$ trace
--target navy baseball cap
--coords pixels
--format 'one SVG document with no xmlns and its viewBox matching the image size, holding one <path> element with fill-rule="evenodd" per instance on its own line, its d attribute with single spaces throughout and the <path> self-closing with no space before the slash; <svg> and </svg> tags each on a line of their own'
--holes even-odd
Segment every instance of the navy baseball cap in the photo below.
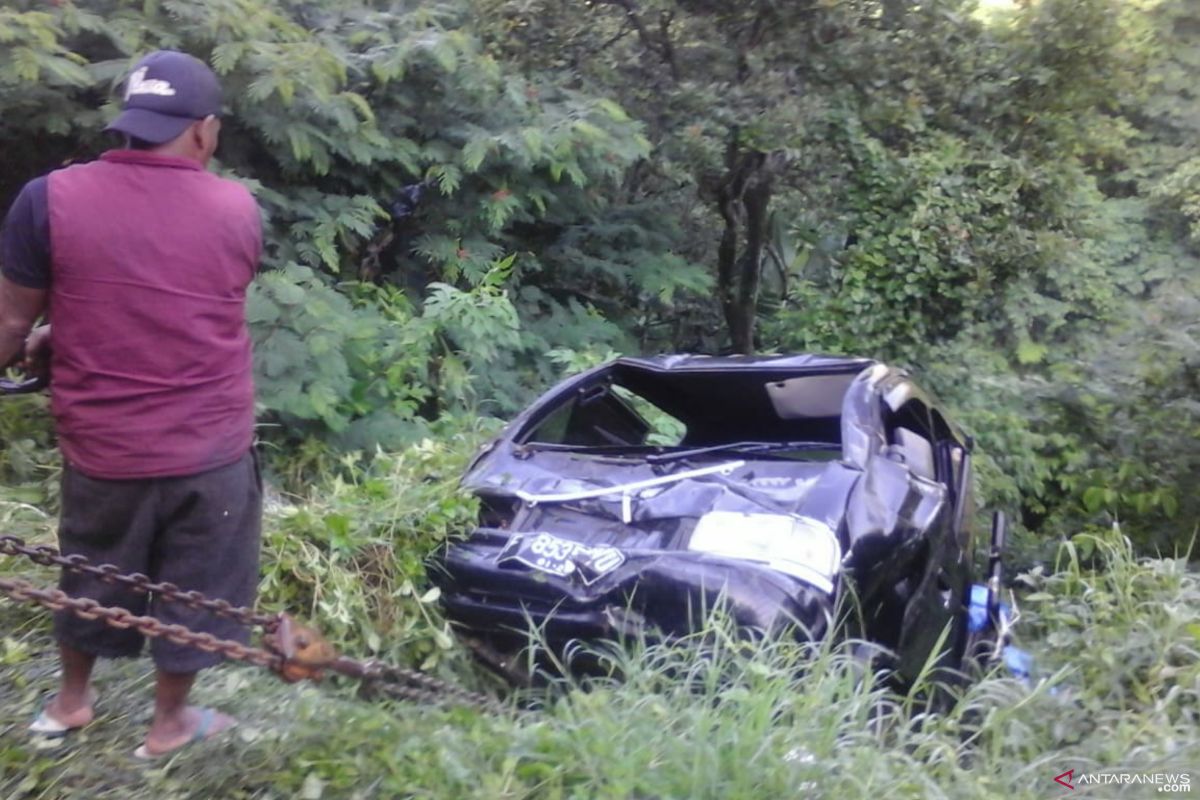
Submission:
<svg viewBox="0 0 1200 800">
<path fill-rule="evenodd" d="M 210 115 L 220 115 L 223 101 L 222 91 L 216 76 L 206 64 L 191 55 L 171 50 L 162 50 L 147 55 L 138 62 L 126 81 L 121 112 L 104 130 L 122 133 L 153 144 L 160 144 L 173 140 L 193 123 Z"/>
</svg>

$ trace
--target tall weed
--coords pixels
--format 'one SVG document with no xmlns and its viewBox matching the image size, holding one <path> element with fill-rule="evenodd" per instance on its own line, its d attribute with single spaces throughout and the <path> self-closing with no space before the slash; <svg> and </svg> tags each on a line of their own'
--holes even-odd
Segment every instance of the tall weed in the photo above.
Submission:
<svg viewBox="0 0 1200 800">
<path fill-rule="evenodd" d="M 477 518 L 477 503 L 457 490 L 457 480 L 479 434 L 466 430 L 435 440 L 427 439 L 398 453 L 348 454 L 326 467 L 327 473 L 312 482 L 304 497 L 278 496 L 267 507 L 259 603 L 296 614 L 315 622 L 333 642 L 351 652 L 434 667 L 453 646 L 449 628 L 436 609 L 437 591 L 425 587 L 424 559 L 452 534 L 465 531 Z"/>
</svg>

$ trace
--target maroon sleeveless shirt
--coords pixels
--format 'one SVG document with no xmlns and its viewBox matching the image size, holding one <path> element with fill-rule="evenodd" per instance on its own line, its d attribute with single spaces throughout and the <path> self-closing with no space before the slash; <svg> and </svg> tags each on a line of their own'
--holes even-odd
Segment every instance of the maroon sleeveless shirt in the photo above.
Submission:
<svg viewBox="0 0 1200 800">
<path fill-rule="evenodd" d="M 68 463 L 89 476 L 116 479 L 189 475 L 233 463 L 251 447 L 254 421 L 251 346 L 244 311 L 246 289 L 256 271 L 261 249 L 260 221 L 256 202 L 243 186 L 208 173 L 193 161 L 136 151 L 111 151 L 97 161 L 52 172 L 48 179 L 51 256 L 49 319 L 52 325 L 51 402 L 61 448 Z"/>
</svg>

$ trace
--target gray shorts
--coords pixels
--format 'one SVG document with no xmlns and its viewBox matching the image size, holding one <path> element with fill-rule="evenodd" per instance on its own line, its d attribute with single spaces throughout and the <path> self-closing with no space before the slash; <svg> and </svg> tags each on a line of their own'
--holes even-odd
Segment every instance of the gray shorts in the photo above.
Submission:
<svg viewBox="0 0 1200 800">
<path fill-rule="evenodd" d="M 122 480 L 93 479 L 70 467 L 64 467 L 59 545 L 63 555 L 81 554 L 95 564 L 114 563 L 122 573 L 144 573 L 156 582 L 170 582 L 185 590 L 198 590 L 210 598 L 223 599 L 236 606 L 252 606 L 256 594 L 261 530 L 262 488 L 256 454 L 252 450 L 232 465 L 189 476 Z M 201 611 L 64 570 L 58 586 L 69 595 L 89 597 L 106 606 L 121 606 L 138 615 L 150 614 L 161 621 L 245 643 L 250 632 L 238 623 Z M 134 657 L 142 651 L 143 635 L 131 630 L 119 630 L 60 611 L 55 616 L 55 635 L 62 644 L 102 657 Z M 150 648 L 158 669 L 182 674 L 218 664 L 223 657 L 154 638 Z"/>
</svg>

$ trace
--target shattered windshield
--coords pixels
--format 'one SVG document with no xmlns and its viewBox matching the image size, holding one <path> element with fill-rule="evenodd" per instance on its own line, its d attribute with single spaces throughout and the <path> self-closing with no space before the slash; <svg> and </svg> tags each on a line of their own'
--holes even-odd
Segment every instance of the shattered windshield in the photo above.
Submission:
<svg viewBox="0 0 1200 800">
<path fill-rule="evenodd" d="M 523 452 L 565 452 L 590 456 L 635 457 L 651 463 L 750 455 L 755 458 L 827 461 L 841 457 L 840 407 L 853 373 L 788 376 L 781 378 L 761 374 L 705 373 L 670 374 L 618 370 L 582 387 L 545 410 L 515 442 Z"/>
</svg>

